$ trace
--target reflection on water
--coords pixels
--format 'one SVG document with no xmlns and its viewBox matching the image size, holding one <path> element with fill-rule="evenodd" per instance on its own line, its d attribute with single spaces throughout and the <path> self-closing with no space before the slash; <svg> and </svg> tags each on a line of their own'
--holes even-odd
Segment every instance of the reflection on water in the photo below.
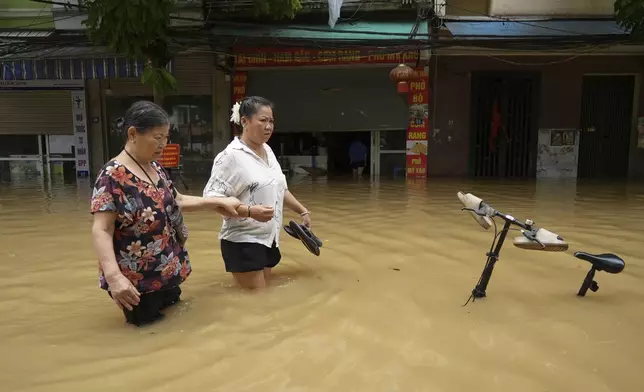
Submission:
<svg viewBox="0 0 644 392">
<path fill-rule="evenodd" d="M 336 182 L 300 180 L 291 183 L 291 190 L 313 211 L 314 231 L 326 241 L 319 259 L 311 255 L 293 238 L 282 236 L 283 261 L 278 271 L 278 285 L 263 294 L 247 296 L 234 288 L 221 260 L 217 238 L 220 218 L 202 213 L 186 214 L 192 234 L 188 244 L 195 272 L 184 286 L 184 299 L 161 324 L 139 329 L 125 325 L 120 312 L 98 287 L 95 257 L 90 243 L 89 184 L 32 181 L 0 185 L 1 246 L 0 333 L 2 344 L 0 384 L 5 391 L 176 391 L 182 387 L 190 391 L 522 391 L 641 391 L 643 383 L 644 343 L 640 330 L 644 319 L 644 269 L 642 237 L 644 230 L 644 186 L 629 184 L 431 180 L 424 182 Z M 563 235 L 572 247 L 567 253 L 542 253 L 520 250 L 507 243 L 488 288 L 488 298 L 462 307 L 481 272 L 492 234 L 481 229 L 459 206 L 456 191 L 472 191 L 497 208 Z M 622 275 L 596 274 L 601 289 L 582 298 L 575 297 L 589 265 L 572 257 L 574 251 L 615 252 L 628 262 Z M 200 194 L 203 181 L 193 181 L 190 193 Z"/>
</svg>

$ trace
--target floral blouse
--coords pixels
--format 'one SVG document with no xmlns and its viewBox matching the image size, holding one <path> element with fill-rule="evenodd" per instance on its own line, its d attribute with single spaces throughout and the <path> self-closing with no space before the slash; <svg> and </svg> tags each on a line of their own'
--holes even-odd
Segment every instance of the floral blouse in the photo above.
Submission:
<svg viewBox="0 0 644 392">
<path fill-rule="evenodd" d="M 91 212 L 117 212 L 113 242 L 116 259 L 122 273 L 130 280 L 140 293 L 150 292 L 173 287 L 182 283 L 191 274 L 191 266 L 187 251 L 173 236 L 169 216 L 179 208 L 175 200 L 176 191 L 166 171 L 157 163 L 152 164 L 161 177 L 156 187 L 148 182 L 141 180 L 116 160 L 112 160 L 102 168 L 96 180 L 91 201 Z M 99 282 L 102 289 L 109 289 L 99 264 Z"/>
</svg>

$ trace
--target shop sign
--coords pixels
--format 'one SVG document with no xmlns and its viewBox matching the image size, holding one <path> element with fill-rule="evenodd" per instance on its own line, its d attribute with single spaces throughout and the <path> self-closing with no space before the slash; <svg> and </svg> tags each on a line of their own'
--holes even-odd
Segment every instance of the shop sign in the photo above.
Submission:
<svg viewBox="0 0 644 392">
<path fill-rule="evenodd" d="M 89 152 L 87 129 L 86 112 L 85 101 L 86 103 L 85 90 L 80 91 L 71 91 L 73 124 L 74 128 L 75 149 L 76 169 L 77 177 L 89 177 Z"/>
<path fill-rule="evenodd" d="M 248 76 L 247 72 L 242 72 L 238 71 L 234 73 L 232 86 L 233 92 L 232 100 L 233 104 L 242 100 L 246 95 L 247 86 L 248 82 Z M 239 134 L 234 124 L 231 123 L 232 130 L 232 134 L 236 136 Z"/>
<path fill-rule="evenodd" d="M 291 66 L 343 65 L 354 64 L 385 64 L 416 63 L 419 57 L 418 51 L 390 53 L 383 53 L 383 49 L 319 49 L 321 50 L 296 48 L 294 49 L 275 49 L 268 48 L 264 49 L 248 50 L 243 52 L 237 52 L 236 56 L 236 67 L 268 67 Z"/>
<path fill-rule="evenodd" d="M 172 169 L 179 167 L 180 159 L 180 144 L 167 144 L 157 162 L 165 168 Z"/>
<path fill-rule="evenodd" d="M 427 174 L 427 164 L 429 121 L 428 115 L 429 101 L 429 79 L 425 75 L 423 78 L 409 81 L 408 105 L 409 109 L 409 123 L 406 135 L 406 158 L 407 178 L 426 178 Z"/>
</svg>

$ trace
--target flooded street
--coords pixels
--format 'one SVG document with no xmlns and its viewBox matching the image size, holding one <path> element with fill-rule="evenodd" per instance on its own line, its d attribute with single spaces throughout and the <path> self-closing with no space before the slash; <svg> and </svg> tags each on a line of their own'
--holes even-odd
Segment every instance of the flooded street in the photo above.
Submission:
<svg viewBox="0 0 644 392">
<path fill-rule="evenodd" d="M 129 327 L 108 295 L 98 288 L 97 264 L 90 237 L 89 184 L 44 184 L 31 180 L 0 184 L 0 261 L 0 337 L 2 344 L 0 383 L 2 391 L 189 391 L 366 391 L 448 391 L 531 391 L 639 392 L 643 391 L 644 321 L 644 184 L 444 180 L 432 178 L 427 182 L 292 182 L 290 190 L 312 211 L 313 231 L 325 241 L 319 258 L 309 254 L 301 243 L 283 233 L 281 264 L 276 268 L 277 284 L 265 292 L 252 295 L 240 292 L 224 269 L 217 238 L 222 218 L 202 213 L 185 214 L 191 234 L 187 244 L 195 271 L 183 286 L 183 302 L 170 309 L 162 322 L 145 328 Z M 488 297 L 462 307 L 481 274 L 494 232 L 483 230 L 462 208 L 455 194 L 460 190 L 474 193 L 496 208 L 563 236 L 571 246 L 564 254 L 515 249 L 510 240 L 520 233 L 510 232 L 488 288 Z M 600 290 L 583 298 L 575 296 L 591 264 L 572 257 L 577 250 L 593 253 L 616 253 L 627 262 L 623 274 L 596 273 Z M 192 181 L 189 194 L 200 195 L 205 181 Z M 288 212 L 285 221 L 297 216 Z"/>
</svg>

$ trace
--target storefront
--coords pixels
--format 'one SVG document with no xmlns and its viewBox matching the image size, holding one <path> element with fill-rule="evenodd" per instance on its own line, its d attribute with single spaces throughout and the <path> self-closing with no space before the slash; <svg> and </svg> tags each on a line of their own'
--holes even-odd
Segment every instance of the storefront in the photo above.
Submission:
<svg viewBox="0 0 644 392">
<path fill-rule="evenodd" d="M 108 157 L 107 140 L 103 131 L 104 102 L 100 85 L 105 79 L 117 80 L 124 79 L 140 81 L 145 62 L 114 57 L 106 49 L 90 47 L 66 47 L 26 52 L 13 56 L 5 56 L 0 61 L 0 172 L 4 177 L 29 175 L 41 176 L 47 173 L 66 179 L 77 177 L 93 177 Z M 172 73 L 172 61 L 166 67 Z"/>
<path fill-rule="evenodd" d="M 238 100 L 246 95 L 259 95 L 270 99 L 275 105 L 276 132 L 271 143 L 276 152 L 286 161 L 293 172 L 304 172 L 318 169 L 338 174 L 344 170 L 349 170 L 349 145 L 357 139 L 369 147 L 369 167 L 364 170 L 375 176 L 405 176 L 410 105 L 407 94 L 397 94 L 396 85 L 389 77 L 390 70 L 402 62 L 415 67 L 419 53 L 380 54 L 376 51 L 363 50 L 325 51 L 280 49 L 238 53 L 236 65 L 237 72 L 233 82 L 233 99 Z"/>
<path fill-rule="evenodd" d="M 644 92 L 641 88 L 642 63 L 641 56 L 601 55 L 572 56 L 555 54 L 540 56 L 501 56 L 449 55 L 439 55 L 440 72 L 434 96 L 436 102 L 435 135 L 429 140 L 429 175 L 501 178 L 644 178 L 644 143 L 638 143 L 638 132 L 644 133 L 644 111 Z"/>
<path fill-rule="evenodd" d="M 89 177 L 89 152 L 87 132 L 85 84 L 83 80 L 0 80 L 0 170 L 4 176 L 13 175 L 41 175 L 48 171 L 58 173 L 75 171 L 76 177 Z"/>
</svg>

